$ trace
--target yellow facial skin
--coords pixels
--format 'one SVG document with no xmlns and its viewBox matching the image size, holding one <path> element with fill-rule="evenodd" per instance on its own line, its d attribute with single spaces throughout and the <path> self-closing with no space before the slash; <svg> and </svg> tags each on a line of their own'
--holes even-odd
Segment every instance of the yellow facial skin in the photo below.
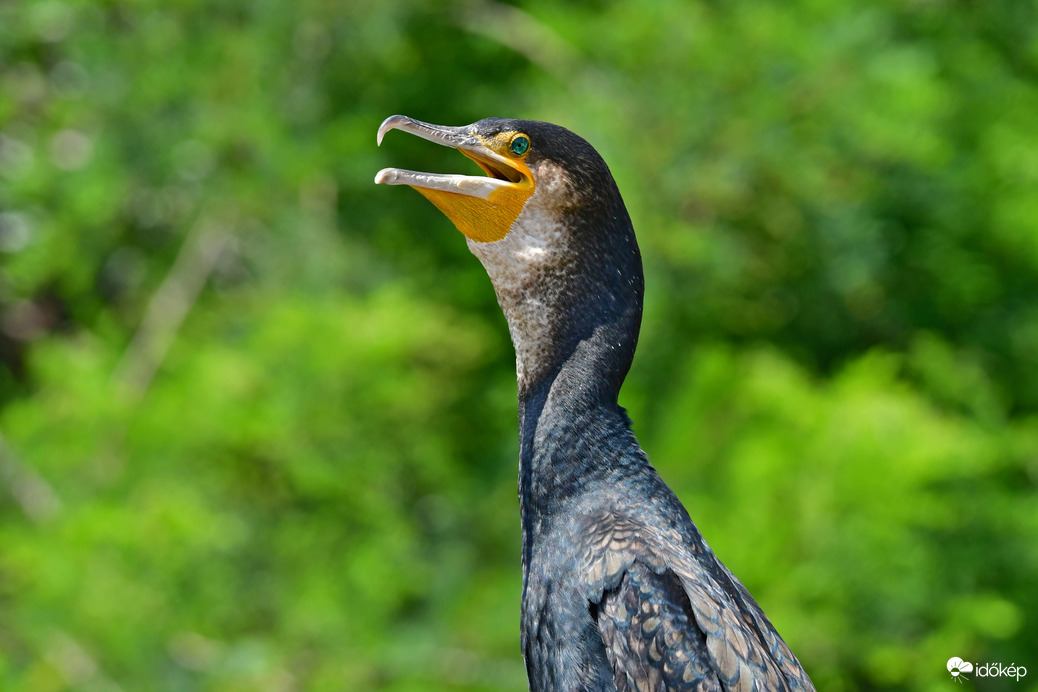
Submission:
<svg viewBox="0 0 1038 692">
<path fill-rule="evenodd" d="M 422 173 L 397 169 L 383 169 L 375 178 L 376 183 L 409 185 L 428 199 L 448 217 L 462 234 L 476 242 L 495 242 L 505 237 L 535 189 L 533 174 L 524 161 L 529 151 L 529 138 L 521 132 L 503 132 L 488 138 L 463 132 L 463 128 L 443 128 L 400 116 L 392 116 L 385 121 L 379 131 L 379 142 L 388 129 L 401 129 L 438 143 L 455 148 L 474 161 L 487 173 L 487 177 Z"/>
<path fill-rule="evenodd" d="M 520 183 L 498 187 L 485 198 L 415 185 L 411 186 L 428 199 L 448 217 L 462 234 L 477 242 L 493 242 L 504 238 L 534 190 L 532 173 L 520 159 L 513 156 L 515 169 L 524 174 Z M 462 150 L 463 154 L 475 161 L 492 177 L 491 171 L 472 153 Z M 484 140 L 485 144 L 496 150 L 495 142 L 489 143 Z"/>
</svg>

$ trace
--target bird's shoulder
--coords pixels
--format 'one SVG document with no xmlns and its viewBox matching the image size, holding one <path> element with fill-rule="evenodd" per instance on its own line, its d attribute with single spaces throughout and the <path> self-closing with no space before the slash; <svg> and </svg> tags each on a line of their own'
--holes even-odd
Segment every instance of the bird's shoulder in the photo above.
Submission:
<svg viewBox="0 0 1038 692">
<path fill-rule="evenodd" d="M 579 560 L 588 599 L 614 672 L 618 689 L 643 690 L 809 690 L 813 688 L 803 669 L 749 594 L 712 553 L 693 526 L 686 527 L 655 523 L 644 518 L 605 510 L 586 517 Z"/>
</svg>

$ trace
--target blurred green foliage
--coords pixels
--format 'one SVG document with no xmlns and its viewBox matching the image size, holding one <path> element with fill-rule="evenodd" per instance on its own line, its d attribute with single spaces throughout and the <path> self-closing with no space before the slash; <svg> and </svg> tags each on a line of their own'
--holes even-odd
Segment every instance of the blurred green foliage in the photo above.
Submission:
<svg viewBox="0 0 1038 692">
<path fill-rule="evenodd" d="M 0 4 L 0 546 L 0 690 L 523 690 L 526 682 L 518 647 L 519 549 L 513 354 L 487 278 L 448 221 L 414 193 L 372 186 L 372 174 L 387 164 L 453 172 L 474 167 L 456 154 L 400 135 L 374 148 L 376 126 L 393 112 L 451 125 L 496 115 L 552 120 L 584 134 L 611 164 L 635 221 L 646 262 L 648 298 L 640 351 L 623 396 L 644 446 L 720 556 L 752 590 L 823 690 L 946 690 L 948 657 L 1030 666 L 1022 684 L 974 681 L 982 689 L 1036 689 L 1038 636 L 1038 6 L 1029 0 L 653 2 L 431 2 L 30 0 Z"/>
</svg>

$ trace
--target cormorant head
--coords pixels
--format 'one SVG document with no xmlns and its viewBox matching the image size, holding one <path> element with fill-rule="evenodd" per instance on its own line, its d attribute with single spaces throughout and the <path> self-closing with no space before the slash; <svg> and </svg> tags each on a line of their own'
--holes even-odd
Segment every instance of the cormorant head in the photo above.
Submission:
<svg viewBox="0 0 1038 692">
<path fill-rule="evenodd" d="M 642 280 L 641 262 L 630 219 L 607 165 L 588 142 L 563 127 L 544 122 L 490 117 L 467 126 L 443 127 L 396 115 L 386 119 L 378 130 L 379 144 L 386 132 L 396 128 L 456 149 L 479 165 L 486 176 L 413 172 L 389 167 L 376 174 L 375 183 L 411 186 L 435 204 L 467 238 L 470 249 L 485 266 L 507 318 L 516 352 L 520 388 L 551 373 L 593 339 L 608 341 L 607 354 L 587 355 L 584 360 L 607 359 L 615 362 L 594 364 L 617 391 L 633 356 L 641 314 Z"/>
</svg>

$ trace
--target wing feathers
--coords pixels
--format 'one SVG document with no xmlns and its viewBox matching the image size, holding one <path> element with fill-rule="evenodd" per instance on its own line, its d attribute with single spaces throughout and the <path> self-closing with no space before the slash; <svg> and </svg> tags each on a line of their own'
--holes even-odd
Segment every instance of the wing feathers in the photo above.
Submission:
<svg viewBox="0 0 1038 692">
<path fill-rule="evenodd" d="M 636 562 L 629 568 L 616 588 L 604 593 L 597 612 L 598 624 L 618 689 L 634 692 L 705 691 L 721 689 L 708 658 L 704 634 L 694 625 L 686 597 L 676 576 L 670 571 L 660 575 Z"/>
<path fill-rule="evenodd" d="M 584 574 L 589 575 L 589 601 L 598 605 L 594 613 L 619 692 L 661 692 L 683 690 L 794 691 L 815 689 L 801 666 L 741 584 L 716 559 L 702 543 L 693 546 L 690 553 L 668 554 L 669 546 L 686 546 L 686 541 L 667 536 L 655 536 L 652 530 L 627 519 L 611 516 L 599 522 L 589 531 Z"/>
</svg>

